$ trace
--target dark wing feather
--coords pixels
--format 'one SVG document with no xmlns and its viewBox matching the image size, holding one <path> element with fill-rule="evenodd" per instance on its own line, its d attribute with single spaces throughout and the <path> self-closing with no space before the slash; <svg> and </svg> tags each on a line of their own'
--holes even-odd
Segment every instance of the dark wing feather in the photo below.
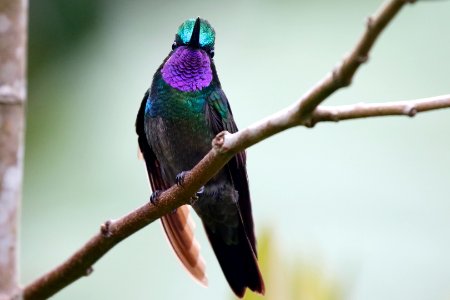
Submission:
<svg viewBox="0 0 450 300">
<path fill-rule="evenodd" d="M 145 94 L 140 106 L 137 117 L 135 126 L 138 137 L 138 142 L 139 148 L 145 161 L 149 178 L 150 183 L 153 190 L 164 190 L 169 188 L 164 181 L 162 177 L 162 172 L 157 159 L 147 140 L 145 130 L 145 108 L 149 94 L 148 90 Z"/>
<path fill-rule="evenodd" d="M 228 175 L 239 195 L 237 208 L 241 217 L 241 221 L 237 230 L 239 239 L 238 243 L 234 245 L 230 245 L 225 243 L 222 238 L 205 226 L 206 232 L 226 278 L 232 289 L 238 297 L 243 297 L 247 287 L 256 292 L 263 294 L 265 289 L 263 280 L 257 262 L 256 242 L 254 232 L 248 183 L 246 168 L 246 159 L 245 152 L 240 152 L 230 160 L 225 167 L 228 171 Z M 237 127 L 234 121 L 230 106 L 223 91 L 219 88 L 210 95 L 205 109 L 207 120 L 214 133 L 217 134 L 222 131 L 226 130 L 232 133 L 237 132 Z"/>
<path fill-rule="evenodd" d="M 240 213 L 243 220 L 245 230 L 256 257 L 257 256 L 256 245 L 256 241 L 254 233 L 254 227 L 251 208 L 251 204 L 246 167 L 246 154 L 243 150 L 230 160 L 226 166 L 228 168 L 230 176 L 235 187 L 239 194 L 239 203 Z M 225 94 L 221 89 L 217 89 L 216 91 L 212 92 L 208 99 L 206 107 L 206 113 L 207 119 L 215 135 L 225 130 L 231 133 L 236 133 L 238 129 L 235 123 L 230 106 Z"/>
<path fill-rule="evenodd" d="M 171 214 L 165 216 L 161 218 L 163 226 L 169 241 L 177 256 L 190 274 L 203 285 L 207 285 L 207 278 L 205 272 L 205 264 L 203 259 L 200 254 L 200 247 L 194 236 L 193 230 L 195 225 L 189 214 L 189 207 L 184 205 Z M 153 191 L 160 190 L 165 190 L 171 186 L 165 182 L 162 175 L 162 170 L 156 157 L 148 142 L 145 131 L 145 107 L 150 93 L 147 91 L 142 101 L 136 120 L 136 132 L 138 136 L 138 142 L 140 150 L 144 158 L 146 164 L 149 181 Z"/>
</svg>

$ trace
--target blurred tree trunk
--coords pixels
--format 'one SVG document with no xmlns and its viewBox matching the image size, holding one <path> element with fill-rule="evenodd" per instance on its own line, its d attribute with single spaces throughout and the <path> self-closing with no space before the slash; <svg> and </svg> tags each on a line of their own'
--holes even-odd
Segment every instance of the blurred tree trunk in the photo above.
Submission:
<svg viewBox="0 0 450 300">
<path fill-rule="evenodd" d="M 24 112 L 26 93 L 26 50 L 27 0 L 1 0 L 0 5 L 0 299 L 8 299 L 18 293 L 18 217 L 20 202 L 22 181 L 23 157 Z"/>
</svg>

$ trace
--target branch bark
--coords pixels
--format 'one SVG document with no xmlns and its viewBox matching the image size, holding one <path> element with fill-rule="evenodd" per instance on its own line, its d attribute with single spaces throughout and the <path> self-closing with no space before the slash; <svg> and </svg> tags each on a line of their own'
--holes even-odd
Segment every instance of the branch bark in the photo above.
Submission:
<svg viewBox="0 0 450 300">
<path fill-rule="evenodd" d="M 322 121 L 334 121 L 372 116 L 404 114 L 413 116 L 416 112 L 446 107 L 450 107 L 449 96 L 445 96 L 406 102 L 384 103 L 334 107 L 318 107 L 320 103 L 337 90 L 350 84 L 353 77 L 359 66 L 367 60 L 371 48 L 382 31 L 393 18 L 408 1 L 404 0 L 390 0 L 381 6 L 377 13 L 368 19 L 366 30 L 354 48 L 335 69 L 309 91 L 295 104 L 234 134 L 223 132 L 214 138 L 211 151 L 185 176 L 184 186 L 173 186 L 161 194 L 157 207 L 147 203 L 130 213 L 117 220 L 108 221 L 101 226 L 101 230 L 67 260 L 57 267 L 25 287 L 23 291 L 24 299 L 46 299 L 81 277 L 91 273 L 93 264 L 118 243 L 132 234 L 181 205 L 189 203 L 189 198 L 204 185 L 237 153 L 275 134 L 292 127 L 301 125 L 311 127 L 316 123 Z"/>
<path fill-rule="evenodd" d="M 18 295 L 18 270 L 17 251 L 18 217 L 21 193 L 23 161 L 23 144 L 24 110 L 26 90 L 25 81 L 27 0 L 19 1 L 1 1 L 0 6 L 0 136 L 0 261 L 0 299 L 6 299 L 12 295 Z"/>
</svg>

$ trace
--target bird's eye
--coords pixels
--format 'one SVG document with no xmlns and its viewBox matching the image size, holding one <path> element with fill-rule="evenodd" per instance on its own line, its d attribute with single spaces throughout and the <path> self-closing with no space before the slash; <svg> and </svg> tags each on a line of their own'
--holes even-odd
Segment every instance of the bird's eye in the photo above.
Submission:
<svg viewBox="0 0 450 300">
<path fill-rule="evenodd" d="M 172 50 L 173 50 L 178 46 L 176 42 L 175 41 L 172 45 Z"/>
<path fill-rule="evenodd" d="M 215 49 L 211 49 L 209 52 L 210 57 L 213 58 L 215 53 L 214 50 Z"/>
</svg>

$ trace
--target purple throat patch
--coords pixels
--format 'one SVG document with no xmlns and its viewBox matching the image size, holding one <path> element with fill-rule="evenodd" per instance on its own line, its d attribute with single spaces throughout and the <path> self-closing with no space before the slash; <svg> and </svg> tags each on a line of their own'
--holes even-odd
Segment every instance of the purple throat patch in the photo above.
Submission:
<svg viewBox="0 0 450 300">
<path fill-rule="evenodd" d="M 211 62 L 209 57 L 204 51 L 196 49 L 192 49 L 182 46 L 175 50 L 171 57 L 167 60 L 162 69 L 162 76 L 165 82 L 169 84 L 172 87 L 185 92 L 190 92 L 200 90 L 208 86 L 212 80 Z"/>
</svg>

